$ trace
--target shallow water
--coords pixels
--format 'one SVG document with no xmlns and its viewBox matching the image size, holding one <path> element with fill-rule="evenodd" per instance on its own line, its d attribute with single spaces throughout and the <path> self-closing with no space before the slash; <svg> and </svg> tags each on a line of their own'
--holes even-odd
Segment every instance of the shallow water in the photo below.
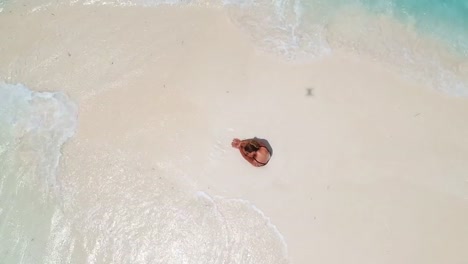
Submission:
<svg viewBox="0 0 468 264">
<path fill-rule="evenodd" d="M 232 10 L 232 18 L 242 28 L 264 49 L 278 53 L 294 61 L 310 61 L 328 55 L 335 50 L 342 49 L 367 56 L 389 65 L 400 71 L 403 76 L 426 84 L 430 87 L 457 96 L 468 96 L 468 90 L 468 19 L 467 1 L 430 1 L 379 1 L 335 0 L 333 1 L 274 1 L 272 5 L 267 1 L 256 1 L 244 6 L 235 1 L 228 5 Z"/>
<path fill-rule="evenodd" d="M 282 263 L 289 263 L 286 242 L 276 228 L 261 211 L 248 201 L 210 196 L 185 185 L 179 172 L 164 165 L 145 171 L 138 163 L 138 158 L 128 153 L 120 153 L 114 149 L 102 149 L 99 158 L 91 156 L 83 160 L 90 168 L 82 168 L 78 164 L 68 163 L 70 173 L 56 179 L 61 147 L 76 131 L 78 110 L 72 101 L 61 93 L 34 92 L 25 86 L 1 83 L 0 88 L 0 227 L 0 258 L 6 263 Z M 292 61 L 305 62 L 327 55 L 338 49 L 350 50 L 379 60 L 399 68 L 403 74 L 449 94 L 459 96 L 468 96 L 468 20 L 467 1 L 338 1 L 225 1 L 210 4 L 227 9 L 231 19 L 256 43 L 259 49 L 279 54 Z M 143 5 L 153 8 L 160 4 L 185 4 L 208 5 L 203 1 L 168 1 L 74 1 L 61 4 Z M 51 2 L 42 2 L 28 7 L 31 12 L 37 12 Z M 16 3 L 9 2 L 3 6 L 14 10 Z M 85 180 L 79 175 L 87 175 Z"/>
<path fill-rule="evenodd" d="M 61 145 L 75 132 L 77 110 L 74 104 L 61 93 L 35 93 L 21 85 L 1 84 L 0 89 L 0 128 L 0 167 L 1 171 L 0 198 L 2 202 L 0 210 L 0 243 L 2 263 L 262 263 L 288 263 L 286 244 L 280 233 L 262 212 L 248 201 L 218 197 L 211 197 L 206 193 L 193 191 L 181 182 L 183 178 L 174 170 L 161 163 L 159 167 L 148 170 L 141 169 L 138 158 L 132 159 L 134 155 L 106 149 L 83 160 L 87 166 L 70 163 L 68 168 L 71 172 L 56 178 Z"/>
<path fill-rule="evenodd" d="M 185 6 L 189 5 L 206 6 L 226 9 L 235 23 L 256 42 L 259 49 L 279 54 L 292 61 L 305 62 L 326 56 L 338 49 L 344 49 L 374 58 L 399 70 L 403 76 L 454 96 L 468 96 L 468 22 L 468 0 L 441 1 L 433 0 L 429 1 L 417 0 L 406 1 L 400 0 L 339 0 L 323 1 L 301 0 L 225 0 L 219 1 L 189 0 L 185 1 L 165 0 L 132 0 L 128 1 L 112 0 L 74 0 L 55 3 L 53 5 L 77 5 L 144 6 L 154 8 L 160 5 Z M 46 1 L 32 5 L 26 1 L 24 4 L 33 12 L 52 6 L 53 2 Z M 14 8 L 21 5 L 21 1 L 7 2 Z"/>
<path fill-rule="evenodd" d="M 60 211 L 56 199 L 56 195 L 59 189 L 55 178 L 60 156 L 60 149 L 63 143 L 75 133 L 77 108 L 61 93 L 42 93 L 34 92 L 21 85 L 0 84 L 0 201 L 0 237 L 1 258 L 7 263 L 33 263 L 37 257 L 45 255 L 50 244 L 54 242 L 51 219 L 54 214 Z"/>
</svg>

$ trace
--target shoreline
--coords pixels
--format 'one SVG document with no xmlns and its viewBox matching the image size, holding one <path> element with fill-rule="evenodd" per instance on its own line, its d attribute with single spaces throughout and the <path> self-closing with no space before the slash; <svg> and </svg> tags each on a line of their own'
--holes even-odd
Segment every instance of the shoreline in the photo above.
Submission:
<svg viewBox="0 0 468 264">
<path fill-rule="evenodd" d="M 148 9 L 138 7 L 114 9 L 106 7 L 73 7 L 54 10 L 53 21 L 46 11 L 25 18 L 7 17 L 15 22 L 8 33 L 19 37 L 7 43 L 0 65 L 0 76 L 10 76 L 9 81 L 22 83 L 33 89 L 65 91 L 80 107 L 78 131 L 64 146 L 59 177 L 75 204 L 92 205 L 91 193 L 79 192 L 102 182 L 121 186 L 111 180 L 120 169 L 152 182 L 151 168 L 155 168 L 182 190 L 248 201 L 260 209 L 285 238 L 292 263 L 324 262 L 329 263 L 357 262 L 364 263 L 454 263 L 468 258 L 461 245 L 468 244 L 468 230 L 464 227 L 468 217 L 464 161 L 468 156 L 468 123 L 464 122 L 468 109 L 465 98 L 451 97 L 403 79 L 391 69 L 364 56 L 340 52 L 314 62 L 303 64 L 287 63 L 277 56 L 260 53 L 223 10 L 196 7 Z M 251 168 L 229 145 L 233 137 L 246 138 L 255 136 L 269 139 L 275 154 L 266 168 Z M 96 193 L 107 193 L 102 188 L 96 185 Z M 313 88 L 313 96 L 306 96 L 308 88 Z M 143 193 L 152 191 L 141 186 Z M 111 207 L 111 198 L 104 204 Z M 75 206 L 65 211 L 71 213 Z"/>
</svg>

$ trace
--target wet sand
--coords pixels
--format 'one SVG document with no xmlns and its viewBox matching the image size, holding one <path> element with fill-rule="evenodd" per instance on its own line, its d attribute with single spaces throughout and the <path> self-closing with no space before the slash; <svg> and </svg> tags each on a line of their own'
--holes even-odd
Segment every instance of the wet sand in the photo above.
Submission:
<svg viewBox="0 0 468 264">
<path fill-rule="evenodd" d="M 118 168 L 150 176 L 151 167 L 167 171 L 166 178 L 177 183 L 175 192 L 204 192 L 209 195 L 248 200 L 264 213 L 283 235 L 291 263 L 460 263 L 468 258 L 464 245 L 468 244 L 468 182 L 466 161 L 468 157 L 468 106 L 466 99 L 452 97 L 402 78 L 393 69 L 363 56 L 337 51 L 328 57 L 309 63 L 294 63 L 258 50 L 246 35 L 234 25 L 223 10 L 197 7 L 119 8 L 91 7 L 51 8 L 25 15 L 1 14 L 0 22 L 5 39 L 0 42 L 0 76 L 7 82 L 24 84 L 36 90 L 65 91 L 79 106 L 79 127 L 75 137 L 65 145 L 59 179 L 84 185 L 90 184 L 89 175 L 101 172 L 106 176 L 106 168 L 118 160 Z M 230 144 L 232 138 L 254 137 L 267 138 L 275 153 L 267 167 L 256 168 L 248 164 Z M 71 199 L 75 203 L 93 203 L 86 193 L 76 193 Z"/>
</svg>

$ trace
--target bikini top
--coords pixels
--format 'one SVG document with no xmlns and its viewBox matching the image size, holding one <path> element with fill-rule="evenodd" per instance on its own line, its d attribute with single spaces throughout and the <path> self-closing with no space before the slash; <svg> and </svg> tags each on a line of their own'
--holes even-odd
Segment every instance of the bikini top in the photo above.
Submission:
<svg viewBox="0 0 468 264">
<path fill-rule="evenodd" d="M 254 155 L 253 159 L 258 163 L 264 166 L 265 165 L 269 162 L 270 159 L 268 159 L 265 163 L 263 162 L 258 161 L 255 157 L 257 155 Z M 267 148 L 264 146 L 260 146 L 259 149 L 263 147 L 263 148 L 267 149 L 268 153 L 269 152 L 268 148 Z"/>
</svg>

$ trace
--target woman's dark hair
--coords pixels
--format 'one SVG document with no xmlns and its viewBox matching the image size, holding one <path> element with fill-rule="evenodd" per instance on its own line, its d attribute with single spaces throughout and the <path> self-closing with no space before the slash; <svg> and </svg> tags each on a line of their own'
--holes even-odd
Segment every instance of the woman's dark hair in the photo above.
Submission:
<svg viewBox="0 0 468 264">
<path fill-rule="evenodd" d="M 244 146 L 244 150 L 248 153 L 254 152 L 259 150 L 260 148 L 260 144 L 259 146 L 258 142 L 254 141 L 250 141 L 249 143 Z"/>
</svg>

